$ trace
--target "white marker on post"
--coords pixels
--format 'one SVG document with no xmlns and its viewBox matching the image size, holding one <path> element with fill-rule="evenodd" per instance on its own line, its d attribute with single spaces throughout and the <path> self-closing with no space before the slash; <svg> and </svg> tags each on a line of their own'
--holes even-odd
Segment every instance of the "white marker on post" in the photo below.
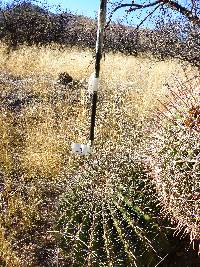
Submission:
<svg viewBox="0 0 200 267">
<path fill-rule="evenodd" d="M 90 144 L 89 143 L 86 145 L 84 144 L 72 143 L 72 149 L 73 153 L 74 153 L 78 155 L 89 155 L 91 152 Z"/>
<path fill-rule="evenodd" d="M 95 77 L 95 73 L 92 73 L 92 74 L 89 79 L 88 84 L 88 93 L 91 94 L 98 91 L 99 83 L 99 78 L 97 78 Z"/>
</svg>

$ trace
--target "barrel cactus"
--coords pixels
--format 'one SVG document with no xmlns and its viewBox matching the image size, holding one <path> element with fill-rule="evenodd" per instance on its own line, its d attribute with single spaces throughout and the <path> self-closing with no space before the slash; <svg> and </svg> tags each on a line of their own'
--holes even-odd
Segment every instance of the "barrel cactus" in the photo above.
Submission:
<svg viewBox="0 0 200 267">
<path fill-rule="evenodd" d="M 167 99 L 163 106 L 162 110 L 158 113 L 159 119 L 153 121 L 150 125 L 154 125 L 152 133 L 150 134 L 149 159 L 152 169 L 152 177 L 157 189 L 158 194 L 160 201 L 163 205 L 163 209 L 172 221 L 176 223 L 178 232 L 183 230 L 190 235 L 191 241 L 200 240 L 200 190 L 200 145 L 199 141 L 200 133 L 200 116 L 199 93 L 199 81 L 197 80 L 192 84 L 188 84 L 182 85 L 176 88 L 171 89 Z"/>
<path fill-rule="evenodd" d="M 66 193 L 60 198 L 59 215 L 59 221 L 57 227 L 60 237 L 60 246 L 65 259 L 65 265 L 74 266 L 154 266 L 160 259 L 164 250 L 168 244 L 167 239 L 160 225 L 160 221 L 158 207 L 156 207 L 155 194 L 153 187 L 147 183 L 147 175 L 140 161 L 129 153 L 120 152 L 116 152 L 93 157 L 78 163 L 82 166 L 76 171 L 79 173 L 72 175 L 67 180 Z"/>
</svg>

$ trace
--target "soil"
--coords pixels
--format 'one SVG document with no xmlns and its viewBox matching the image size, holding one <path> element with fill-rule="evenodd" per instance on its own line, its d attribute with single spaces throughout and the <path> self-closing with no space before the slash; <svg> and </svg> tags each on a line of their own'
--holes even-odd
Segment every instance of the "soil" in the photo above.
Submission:
<svg viewBox="0 0 200 267">
<path fill-rule="evenodd" d="M 200 255 L 198 255 L 199 245 L 200 245 L 199 241 L 196 241 L 194 244 L 194 248 L 191 244 L 189 248 L 189 242 L 188 238 L 183 240 L 181 240 L 177 237 L 175 241 L 176 245 L 172 249 L 170 254 L 169 252 L 169 254 L 162 263 L 157 266 L 160 267 L 200 267 Z"/>
</svg>

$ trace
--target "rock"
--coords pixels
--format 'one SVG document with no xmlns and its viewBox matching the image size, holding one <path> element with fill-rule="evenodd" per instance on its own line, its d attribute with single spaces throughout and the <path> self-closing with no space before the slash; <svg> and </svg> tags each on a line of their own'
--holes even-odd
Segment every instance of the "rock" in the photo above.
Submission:
<svg viewBox="0 0 200 267">
<path fill-rule="evenodd" d="M 68 85 L 68 84 L 73 82 L 73 78 L 66 72 L 61 73 L 59 75 L 58 82 L 63 85 Z"/>
</svg>

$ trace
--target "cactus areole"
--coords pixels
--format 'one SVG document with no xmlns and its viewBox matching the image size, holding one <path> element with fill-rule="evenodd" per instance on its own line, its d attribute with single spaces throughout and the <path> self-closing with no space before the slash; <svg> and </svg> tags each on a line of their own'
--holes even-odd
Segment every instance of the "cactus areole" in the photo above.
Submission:
<svg viewBox="0 0 200 267">
<path fill-rule="evenodd" d="M 106 12 L 107 0 L 100 0 L 99 14 L 98 17 L 98 28 L 97 32 L 96 49 L 96 53 L 95 72 L 95 80 L 98 81 L 100 72 L 100 64 L 102 56 L 102 48 L 103 44 L 104 30 L 106 19 Z M 91 121 L 90 132 L 89 140 L 91 145 L 93 144 L 94 138 L 95 118 L 96 116 L 97 96 L 97 90 L 94 90 L 93 94 L 92 105 Z"/>
</svg>

